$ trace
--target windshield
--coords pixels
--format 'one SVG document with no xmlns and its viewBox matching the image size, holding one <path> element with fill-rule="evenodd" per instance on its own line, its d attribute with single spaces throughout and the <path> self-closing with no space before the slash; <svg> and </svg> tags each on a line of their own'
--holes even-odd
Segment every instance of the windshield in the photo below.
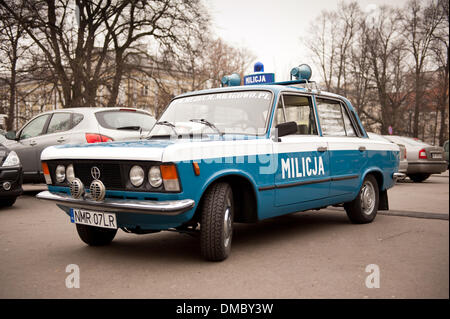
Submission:
<svg viewBox="0 0 450 319">
<path fill-rule="evenodd" d="M 172 101 L 151 132 L 149 136 L 199 134 L 203 133 L 212 134 L 234 134 L 261 135 L 265 133 L 267 119 L 270 109 L 272 98 L 272 93 L 268 91 L 241 91 L 237 92 L 213 93 L 179 98 Z"/>
</svg>

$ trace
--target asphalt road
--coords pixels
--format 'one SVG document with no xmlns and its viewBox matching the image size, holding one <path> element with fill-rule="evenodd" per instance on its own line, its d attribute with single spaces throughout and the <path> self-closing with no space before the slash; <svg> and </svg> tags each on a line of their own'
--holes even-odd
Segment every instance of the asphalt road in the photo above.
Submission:
<svg viewBox="0 0 450 319">
<path fill-rule="evenodd" d="M 191 236 L 168 232 L 146 235 L 133 235 L 119 231 L 112 245 L 105 247 L 89 247 L 82 243 L 68 217 L 53 204 L 37 200 L 33 197 L 42 186 L 26 186 L 27 193 L 20 197 L 12 208 L 0 210 L 0 298 L 449 298 L 449 180 L 447 171 L 444 175 L 433 176 L 424 183 L 417 184 L 407 181 L 397 184 L 389 193 L 391 211 L 378 215 L 373 223 L 364 225 L 351 225 L 341 208 L 302 212 L 249 225 L 236 224 L 231 257 L 220 263 L 204 262 L 200 256 L 198 239 Z M 78 265 L 80 274 L 80 288 L 66 288 L 66 278 L 74 273 L 65 271 L 69 264 Z M 379 270 L 379 288 L 367 288 L 365 279 L 375 273 L 366 272 L 366 266 L 376 264 Z"/>
</svg>

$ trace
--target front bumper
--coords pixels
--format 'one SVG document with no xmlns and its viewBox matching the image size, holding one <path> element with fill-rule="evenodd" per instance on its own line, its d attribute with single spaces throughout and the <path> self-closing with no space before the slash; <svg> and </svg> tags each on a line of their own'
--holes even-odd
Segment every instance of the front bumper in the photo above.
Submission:
<svg viewBox="0 0 450 319">
<path fill-rule="evenodd" d="M 22 167 L 21 166 L 17 167 L 9 167 L 5 168 L 0 166 L 0 197 L 12 197 L 21 195 L 23 191 L 22 186 L 23 180 Z M 6 182 L 10 184 L 10 188 L 5 190 L 2 183 Z"/>
<path fill-rule="evenodd" d="M 52 193 L 48 191 L 43 191 L 35 196 L 40 199 L 52 201 L 58 204 L 72 208 L 77 208 L 99 210 L 107 212 L 124 213 L 132 213 L 150 215 L 161 215 L 174 216 L 182 214 L 195 206 L 195 201 L 191 199 L 161 201 L 141 200 L 132 200 L 106 199 L 103 201 L 97 201 L 89 199 L 76 199 L 65 193 Z"/>
</svg>

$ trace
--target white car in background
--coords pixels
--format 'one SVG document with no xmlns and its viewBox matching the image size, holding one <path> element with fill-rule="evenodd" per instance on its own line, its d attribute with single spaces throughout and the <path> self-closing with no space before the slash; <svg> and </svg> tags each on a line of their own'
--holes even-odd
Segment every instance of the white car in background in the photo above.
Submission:
<svg viewBox="0 0 450 319">
<path fill-rule="evenodd" d="M 8 140 L 3 142 L 5 146 L 17 153 L 23 166 L 24 182 L 44 182 L 44 176 L 42 170 L 40 159 L 42 151 L 49 146 L 65 144 L 76 144 L 119 141 L 139 140 L 141 136 L 146 136 L 156 122 L 155 118 L 147 111 L 130 108 L 69 108 L 50 111 L 39 114 L 26 123 L 18 132 L 12 131 L 7 132 L 5 136 Z"/>
<path fill-rule="evenodd" d="M 444 148 L 437 146 L 433 146 L 424 142 L 408 137 L 389 135 L 385 135 L 384 137 L 392 142 L 404 144 L 407 151 L 408 166 L 406 174 L 413 182 L 422 182 L 428 178 L 432 174 L 439 174 L 447 170 L 447 164 L 444 155 Z"/>
</svg>

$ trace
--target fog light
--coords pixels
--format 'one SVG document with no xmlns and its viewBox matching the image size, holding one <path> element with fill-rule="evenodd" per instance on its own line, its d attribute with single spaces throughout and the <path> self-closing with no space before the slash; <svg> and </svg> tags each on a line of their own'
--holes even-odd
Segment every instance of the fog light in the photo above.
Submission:
<svg viewBox="0 0 450 319">
<path fill-rule="evenodd" d="M 72 180 L 72 181 L 70 184 L 70 192 L 72 197 L 76 199 L 80 198 L 84 193 L 84 186 L 80 179 L 76 178 Z"/>
<path fill-rule="evenodd" d="M 91 183 L 90 188 L 90 192 L 92 199 L 97 200 L 95 201 L 100 201 L 104 199 L 106 194 L 106 189 L 103 183 L 99 180 L 95 180 Z"/>
<path fill-rule="evenodd" d="M 9 182 L 4 182 L 2 186 L 3 186 L 4 190 L 9 191 L 11 188 L 11 183 Z"/>
</svg>

